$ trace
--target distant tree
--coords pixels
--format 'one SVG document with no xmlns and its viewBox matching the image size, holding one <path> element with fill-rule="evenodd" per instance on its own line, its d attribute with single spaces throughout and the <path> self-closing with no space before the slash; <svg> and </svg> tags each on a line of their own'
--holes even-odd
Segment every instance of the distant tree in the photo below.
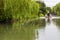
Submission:
<svg viewBox="0 0 60 40">
<path fill-rule="evenodd" d="M 60 3 L 59 3 L 55 5 L 52 10 L 53 10 L 53 11 L 56 15 L 60 16 Z"/>
<path fill-rule="evenodd" d="M 39 5 L 39 11 L 38 15 L 42 13 L 44 16 L 46 12 L 46 6 L 44 2 L 36 1 Z"/>
<path fill-rule="evenodd" d="M 46 7 L 47 10 L 50 11 L 51 11 L 51 8 L 50 7 Z"/>
</svg>

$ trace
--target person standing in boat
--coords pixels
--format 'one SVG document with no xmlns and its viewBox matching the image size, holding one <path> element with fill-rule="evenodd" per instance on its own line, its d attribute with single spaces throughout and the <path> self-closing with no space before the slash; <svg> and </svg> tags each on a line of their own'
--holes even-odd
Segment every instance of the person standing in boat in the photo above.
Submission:
<svg viewBox="0 0 60 40">
<path fill-rule="evenodd" d="M 49 22 L 50 24 L 51 18 L 51 13 L 48 13 L 47 16 L 47 22 Z"/>
<path fill-rule="evenodd" d="M 51 13 L 49 11 L 48 14 L 45 15 L 46 19 L 46 20 L 49 24 L 51 20 Z"/>
<path fill-rule="evenodd" d="M 51 14 L 49 12 L 47 15 L 47 18 L 51 18 Z"/>
<path fill-rule="evenodd" d="M 51 19 L 51 14 L 52 13 L 48 12 L 49 13 L 44 16 L 49 19 L 50 17 Z"/>
</svg>

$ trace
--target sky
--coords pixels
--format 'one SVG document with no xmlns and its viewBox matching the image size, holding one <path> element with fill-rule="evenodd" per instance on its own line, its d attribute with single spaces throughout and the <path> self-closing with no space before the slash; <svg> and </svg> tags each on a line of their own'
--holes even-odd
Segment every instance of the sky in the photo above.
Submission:
<svg viewBox="0 0 60 40">
<path fill-rule="evenodd" d="M 46 5 L 48 7 L 52 7 L 56 5 L 56 4 L 60 2 L 60 0 L 43 0 L 43 1 Z"/>
</svg>

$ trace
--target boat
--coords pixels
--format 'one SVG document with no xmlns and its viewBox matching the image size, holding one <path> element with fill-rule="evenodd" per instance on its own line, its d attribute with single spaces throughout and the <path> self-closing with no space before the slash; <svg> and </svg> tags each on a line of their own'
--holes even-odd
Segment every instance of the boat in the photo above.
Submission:
<svg viewBox="0 0 60 40">
<path fill-rule="evenodd" d="M 47 15 L 46 14 L 45 19 L 48 23 L 49 22 L 53 19 L 52 18 L 51 14 Z"/>
</svg>

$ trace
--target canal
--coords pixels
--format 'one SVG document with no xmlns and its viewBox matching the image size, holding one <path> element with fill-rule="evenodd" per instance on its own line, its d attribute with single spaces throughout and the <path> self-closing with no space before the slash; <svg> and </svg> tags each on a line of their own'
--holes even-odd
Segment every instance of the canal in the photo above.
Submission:
<svg viewBox="0 0 60 40">
<path fill-rule="evenodd" d="M 19 24 L 22 24 L 18 21 L 19 22 L 14 22 L 10 24 L 0 24 L 0 40 L 60 40 L 60 19 L 54 19 L 50 21 L 45 21 L 45 19 L 40 19 L 32 21 L 26 23 L 22 25 Z"/>
</svg>

